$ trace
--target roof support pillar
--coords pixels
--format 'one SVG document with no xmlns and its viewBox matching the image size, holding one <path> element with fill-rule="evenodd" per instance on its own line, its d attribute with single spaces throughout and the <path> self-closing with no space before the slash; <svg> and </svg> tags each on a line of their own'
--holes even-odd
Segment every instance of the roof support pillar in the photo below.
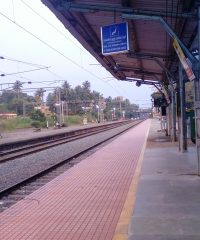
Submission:
<svg viewBox="0 0 200 240">
<path fill-rule="evenodd" d="M 182 153 L 186 151 L 187 149 L 187 127 L 186 123 L 185 102 L 185 83 L 183 75 L 183 68 L 181 62 L 179 62 L 179 82 L 180 100 L 180 128 L 179 149 Z"/>
<path fill-rule="evenodd" d="M 155 87 L 162 95 L 163 93 L 159 87 L 155 84 L 152 85 Z"/>
<path fill-rule="evenodd" d="M 175 91 L 172 83 L 171 85 L 170 83 L 171 102 L 170 105 L 170 111 L 171 123 L 170 134 L 172 142 L 173 142 L 177 141 L 176 130 L 176 108 L 175 95 Z"/>
<path fill-rule="evenodd" d="M 194 105 L 195 117 L 196 135 L 196 147 L 197 151 L 198 169 L 198 176 L 200 176 L 200 61 L 197 62 L 199 63 L 196 63 L 195 70 L 195 75 L 197 76 L 194 81 L 194 96 L 195 100 Z M 198 7 L 198 38 L 199 58 L 200 60 L 200 4 Z"/>
<path fill-rule="evenodd" d="M 173 142 L 177 141 L 176 128 L 176 104 L 175 97 L 176 99 L 175 93 L 176 95 L 173 83 L 173 78 L 171 77 L 173 77 L 169 71 L 164 67 L 166 75 L 168 79 L 170 88 L 171 100 L 171 107 L 170 111 L 171 115 L 171 132 L 170 134 L 172 142 Z"/>
<path fill-rule="evenodd" d="M 164 71 L 168 79 L 170 84 L 171 96 L 171 112 L 172 122 L 171 120 L 172 126 L 171 139 L 174 143 L 177 139 L 176 134 L 176 115 L 175 98 L 175 92 L 173 84 L 173 80 L 175 81 L 174 77 L 162 63 L 158 58 L 154 57 L 147 56 L 143 56 L 139 55 L 136 53 L 135 54 L 131 53 L 130 56 L 130 57 L 134 58 L 138 58 L 143 59 L 155 61 Z"/>
<path fill-rule="evenodd" d="M 177 40 L 179 43 L 181 47 L 185 53 L 192 63 L 195 63 L 196 61 L 195 57 L 192 54 L 182 41 L 180 39 L 178 36 L 171 28 L 167 23 L 162 17 L 159 17 L 159 20 L 161 24 L 166 31 L 173 39 L 177 39 Z"/>
</svg>

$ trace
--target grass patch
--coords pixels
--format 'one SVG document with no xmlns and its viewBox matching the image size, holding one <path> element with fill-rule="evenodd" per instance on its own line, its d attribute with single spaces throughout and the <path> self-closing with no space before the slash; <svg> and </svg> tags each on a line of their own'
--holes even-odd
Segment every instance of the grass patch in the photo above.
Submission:
<svg viewBox="0 0 200 240">
<path fill-rule="evenodd" d="M 33 126 L 32 125 L 34 120 L 33 120 L 28 117 L 16 117 L 18 118 L 8 119 L 0 119 L 0 131 L 13 131 L 19 129 L 33 128 Z M 66 126 L 78 125 L 82 125 L 83 123 L 83 121 L 84 115 L 80 116 L 81 115 L 75 115 L 71 116 L 65 117 L 64 121 Z M 49 127 L 53 127 L 55 124 L 54 120 L 52 117 L 48 117 L 47 119 L 49 126 Z M 87 117 L 88 122 L 92 122 L 92 118 L 89 114 Z M 42 122 L 41 125 L 42 127 L 46 127 L 46 122 Z"/>
<path fill-rule="evenodd" d="M 17 129 L 30 128 L 31 126 L 32 120 L 30 118 L 26 117 L 25 118 L 23 117 L 16 117 L 18 118 L 8 119 L 1 119 L 0 122 L 0 129 L 6 131 L 12 131 Z"/>
<path fill-rule="evenodd" d="M 83 124 L 83 120 L 85 116 L 85 115 L 80 115 L 82 116 L 78 115 L 73 115 L 75 116 L 68 116 L 67 120 L 66 118 L 65 121 L 65 122 L 67 126 L 74 125 L 81 125 Z M 95 122 L 96 119 L 95 118 L 90 115 L 92 114 L 87 114 L 86 116 L 87 120 L 88 123 Z"/>
<path fill-rule="evenodd" d="M 75 125 L 79 125 L 83 123 L 83 117 L 78 115 L 74 115 L 72 116 L 67 116 L 69 117 L 65 118 L 65 122 L 67 126 Z"/>
</svg>

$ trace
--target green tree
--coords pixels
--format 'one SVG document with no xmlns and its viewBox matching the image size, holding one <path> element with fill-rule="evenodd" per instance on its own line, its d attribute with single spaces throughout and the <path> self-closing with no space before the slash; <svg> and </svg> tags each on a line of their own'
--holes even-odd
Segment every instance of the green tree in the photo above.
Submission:
<svg viewBox="0 0 200 240">
<path fill-rule="evenodd" d="M 13 89 L 16 94 L 16 98 L 14 102 L 13 100 L 15 107 L 16 105 L 16 113 L 19 114 L 22 112 L 19 110 L 21 100 L 20 99 L 20 95 L 22 87 L 22 82 L 18 81 L 20 80 L 15 80 L 17 81 L 13 84 Z"/>
<path fill-rule="evenodd" d="M 13 85 L 13 89 L 16 94 L 16 95 L 19 100 L 19 95 L 22 89 L 22 87 L 23 83 L 18 80 L 16 80 L 16 81 Z"/>
<path fill-rule="evenodd" d="M 47 91 L 42 88 L 40 88 L 36 90 L 35 97 L 37 104 L 38 105 L 40 105 L 44 103 L 44 92 L 45 92 Z"/>
<path fill-rule="evenodd" d="M 42 122 L 46 121 L 46 117 L 45 116 L 40 110 L 36 109 L 34 109 L 30 114 L 30 118 L 33 120 L 37 121 Z"/>
<path fill-rule="evenodd" d="M 33 108 L 34 104 L 35 101 L 33 96 L 29 96 L 28 94 L 20 92 L 18 97 L 14 90 L 4 90 L 1 95 L 0 98 L 0 102 L 2 111 L 7 112 L 5 111 L 9 111 L 16 112 L 17 110 L 18 115 L 22 115 L 25 110 L 26 113 L 30 112 Z"/>
<path fill-rule="evenodd" d="M 82 87 L 84 91 L 86 91 L 90 92 L 91 85 L 89 81 L 86 80 L 86 81 L 82 83 Z"/>
<path fill-rule="evenodd" d="M 66 81 L 65 81 L 62 86 L 61 91 L 61 100 L 63 101 L 67 101 L 71 100 L 71 88 L 70 84 Z"/>
<path fill-rule="evenodd" d="M 86 81 L 82 83 L 82 100 L 92 100 L 93 99 L 92 94 L 90 89 L 91 87 L 91 85 L 89 81 Z"/>
<path fill-rule="evenodd" d="M 60 89 L 60 96 L 62 101 L 67 101 L 68 111 L 71 114 L 84 114 L 83 107 L 87 107 L 92 115 L 97 118 L 98 110 L 95 105 L 99 105 L 99 100 L 104 97 L 102 94 L 96 91 L 91 91 L 91 86 L 89 81 L 86 81 L 79 85 L 74 88 L 72 88 L 66 80 Z M 135 117 L 134 116 L 135 113 L 136 115 L 139 108 L 139 106 L 131 103 L 128 99 L 122 100 L 119 101 L 119 97 L 113 98 L 110 96 L 105 98 L 106 106 L 105 104 L 104 115 L 106 119 L 111 120 L 113 111 L 113 108 L 115 108 L 115 116 L 120 119 L 121 115 L 120 110 L 120 104 L 121 106 L 121 110 L 125 112 L 127 118 Z M 58 92 L 54 91 L 53 93 L 49 93 L 47 97 L 47 104 L 50 108 L 51 111 L 55 111 L 55 107 L 56 99 L 58 99 Z"/>
<path fill-rule="evenodd" d="M 55 105 L 54 107 L 55 103 L 55 93 L 50 93 L 47 95 L 47 99 L 46 103 L 49 108 L 50 111 L 53 112 L 55 111 Z"/>
</svg>

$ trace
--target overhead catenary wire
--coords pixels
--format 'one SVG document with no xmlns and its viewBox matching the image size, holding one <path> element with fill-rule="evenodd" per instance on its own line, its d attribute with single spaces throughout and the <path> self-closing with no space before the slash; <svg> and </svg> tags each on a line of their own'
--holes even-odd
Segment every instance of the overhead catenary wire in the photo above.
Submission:
<svg viewBox="0 0 200 240">
<path fill-rule="evenodd" d="M 65 79 L 59 79 L 44 81 L 35 81 L 32 79 L 20 76 L 19 76 L 16 74 L 14 74 L 15 77 L 20 78 L 26 80 L 28 80 L 28 84 L 30 81 L 32 84 L 36 84 L 38 83 L 47 85 L 45 84 L 49 84 L 48 85 L 55 83 L 69 81 Z M 13 84 L 16 82 L 10 82 L 8 83 L 0 83 L 0 85 Z M 0 71 L 2 74 L 5 74 L 5 72 Z"/>
<path fill-rule="evenodd" d="M 63 77 L 55 73 L 51 70 L 50 71 L 49 67 L 42 65 L 40 65 L 33 63 L 23 61 L 10 58 L 6 57 L 0 56 L 0 59 L 4 59 L 12 61 L 19 63 L 27 64 L 32 66 L 43 67 L 44 67 L 44 70 L 48 71 L 51 75 L 55 76 L 60 79 L 58 80 L 53 80 L 53 82 L 64 81 L 62 82 L 66 81 L 70 81 L 66 79 L 61 79 L 65 77 Z M 24 79 L 36 83 L 34 80 L 23 76 L 18 75 L 18 73 L 20 73 L 22 72 L 18 72 L 16 73 L 12 73 L 12 75 L 17 77 L 18 78 Z M 7 75 L 7 73 L 2 71 L 0 71 L 2 74 L 3 75 Z M 46 82 L 52 82 L 51 80 L 49 81 L 43 81 L 39 83 Z M 1 73 L 0 75 L 1 77 Z"/>
<path fill-rule="evenodd" d="M 14 0 L 12 0 L 12 12 L 14 21 L 15 23 L 15 11 Z"/>
<path fill-rule="evenodd" d="M 71 62 L 75 65 L 83 70 L 96 78 L 101 81 L 108 84 L 107 82 L 102 80 L 102 78 L 101 78 L 84 67 L 75 61 L 70 58 L 60 51 L 58 50 L 53 46 L 52 46 L 37 36 L 21 25 L 15 21 L 14 21 L 7 16 L 1 12 L 0 11 L 0 15 L 5 18 L 30 35 L 35 38 L 48 47 L 52 50 L 56 52 L 60 55 L 64 57 L 66 59 Z M 119 91 L 115 89 L 109 84 L 115 91 L 119 92 Z"/>
<path fill-rule="evenodd" d="M 47 69 L 47 66 L 37 64 L 24 61 L 19 60 L 6 57 L 2 56 L 0 56 L 0 59 L 5 60 L 11 61 L 24 64 L 37 67 L 46 67 Z"/>
<path fill-rule="evenodd" d="M 34 92 L 40 88 L 24 88 L 20 91 L 23 92 Z M 44 89 L 47 91 L 45 92 L 49 91 L 54 90 L 58 87 L 45 87 Z M 8 88 L 0 89 L 0 92 L 12 90 L 14 89 L 11 87 L 6 87 Z"/>
<path fill-rule="evenodd" d="M 28 78 L 23 76 L 18 75 L 17 73 L 13 73 L 13 74 L 9 76 L 22 79 L 29 81 L 33 82 L 31 83 L 34 84 L 38 83 L 47 85 L 47 84 L 49 85 L 54 84 L 60 82 L 67 82 L 65 81 L 69 82 L 69 79 L 57 79 L 45 81 L 36 81 L 33 79 Z M 60 76 L 52 71 L 48 69 L 44 69 L 46 70 L 51 74 L 57 77 L 58 78 L 64 78 Z M 1 77 L 1 75 L 5 75 L 8 74 L 2 71 L 0 71 L 3 74 L 0 74 Z M 13 84 L 12 82 L 9 84 Z"/>
<path fill-rule="evenodd" d="M 63 77 L 59 75 L 58 74 L 53 72 L 52 70 L 48 69 L 46 69 L 47 71 L 58 78 L 62 79 Z M 66 79 L 66 81 L 67 81 L 67 80 Z"/>
<path fill-rule="evenodd" d="M 48 68 L 49 67 L 43 67 L 45 68 L 40 68 L 29 70 L 18 72 L 14 73 L 10 73 L 0 74 L 1 77 L 10 76 L 8 75 L 13 75 L 21 73 L 31 72 L 40 70 Z"/>
<path fill-rule="evenodd" d="M 28 4 L 22 0 L 21 1 L 22 3 L 33 12 L 40 18 L 55 30 L 61 35 L 71 42 L 73 44 L 78 48 L 89 56 L 91 57 L 91 56 L 88 52 L 81 48 L 73 41 L 64 34 L 57 28 L 46 19 L 42 16 Z"/>
<path fill-rule="evenodd" d="M 0 13 L 1 17 L 2 16 L 17 26 L 30 35 L 35 38 L 48 47 L 52 50 L 56 52 L 75 65 L 91 75 L 100 80 L 102 79 L 100 78 L 96 75 L 79 64 L 70 58 L 68 57 L 60 51 L 55 48 L 40 38 L 36 36 L 36 35 L 32 33 L 28 30 L 16 22 L 15 22 L 10 18 L 1 12 Z"/>
</svg>

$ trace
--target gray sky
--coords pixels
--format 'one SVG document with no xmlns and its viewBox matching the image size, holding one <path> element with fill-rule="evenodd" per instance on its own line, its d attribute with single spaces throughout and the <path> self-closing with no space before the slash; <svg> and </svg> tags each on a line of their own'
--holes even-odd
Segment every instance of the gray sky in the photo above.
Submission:
<svg viewBox="0 0 200 240">
<path fill-rule="evenodd" d="M 50 87 L 57 87 L 62 85 L 62 80 L 67 80 L 73 88 L 87 80 L 91 83 L 91 89 L 102 93 L 104 97 L 112 96 L 113 97 L 122 96 L 129 99 L 132 103 L 139 104 L 141 108 L 151 107 L 150 94 L 156 90 L 148 86 L 135 87 L 135 83 L 123 82 L 114 79 L 111 74 L 104 69 L 71 35 L 48 9 L 38 0 L 0 0 L 0 27 L 1 31 L 0 44 L 0 56 L 7 58 L 5 59 L 0 59 L 0 74 L 8 74 L 0 79 L 0 84 L 7 83 L 12 83 L 18 80 L 24 82 L 23 88 L 45 88 L 50 91 Z M 7 59 L 13 59 L 44 66 L 50 68 L 41 70 L 15 74 L 12 73 L 22 72 L 36 69 L 39 66 L 34 66 L 13 61 Z M 55 29 L 34 12 L 35 11 L 55 27 Z M 0 85 L 4 89 L 13 85 Z M 29 90 L 33 94 L 35 90 Z M 31 81 L 31 85 L 26 84 Z M 28 34 L 25 30 L 29 32 Z"/>
</svg>

